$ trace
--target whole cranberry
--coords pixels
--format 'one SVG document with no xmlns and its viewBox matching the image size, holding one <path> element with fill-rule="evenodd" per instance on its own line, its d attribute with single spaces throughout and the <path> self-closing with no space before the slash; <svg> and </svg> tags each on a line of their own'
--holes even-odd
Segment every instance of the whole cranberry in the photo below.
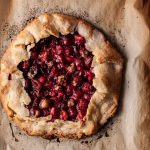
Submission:
<svg viewBox="0 0 150 150">
<path fill-rule="evenodd" d="M 42 51 L 41 53 L 40 51 L 39 57 L 42 62 L 46 62 L 48 59 L 49 53 L 46 51 Z"/>
<path fill-rule="evenodd" d="M 53 77 L 57 75 L 58 73 L 57 68 L 54 66 L 53 66 L 50 72 L 50 76 Z"/>
<path fill-rule="evenodd" d="M 79 111 L 77 115 L 77 120 L 82 121 L 86 113 L 87 112 L 83 112 Z"/>
<path fill-rule="evenodd" d="M 70 44 L 69 42 L 69 38 L 67 36 L 63 36 L 61 42 L 62 44 L 66 46 Z"/>
<path fill-rule="evenodd" d="M 79 86 L 81 83 L 81 77 L 77 76 L 76 75 L 73 79 L 72 84 L 74 86 Z"/>
<path fill-rule="evenodd" d="M 69 95 L 73 93 L 73 87 L 74 89 L 73 84 L 72 86 L 71 84 L 67 86 L 66 89 L 66 94 Z"/>
<path fill-rule="evenodd" d="M 70 47 L 66 47 L 65 50 L 65 55 L 68 56 L 71 54 L 72 54 L 72 48 Z"/>
<path fill-rule="evenodd" d="M 27 72 L 30 66 L 30 61 L 28 60 L 24 61 L 21 61 L 23 62 L 19 63 L 18 67 L 21 71 L 26 72 Z"/>
<path fill-rule="evenodd" d="M 56 62 L 63 63 L 65 59 L 64 58 L 64 57 L 61 53 L 60 55 L 56 55 Z"/>
<path fill-rule="evenodd" d="M 45 84 L 46 78 L 45 76 L 44 76 L 40 76 L 38 79 L 39 82 L 43 84 L 44 82 Z"/>
<path fill-rule="evenodd" d="M 58 100 L 62 100 L 64 95 L 65 94 L 61 91 L 58 91 L 58 95 L 57 96 Z"/>
<path fill-rule="evenodd" d="M 81 98 L 83 95 L 83 94 L 80 90 L 74 90 L 72 97 L 73 99 L 78 101 L 80 97 Z"/>
<path fill-rule="evenodd" d="M 90 91 L 92 87 L 90 83 L 86 82 L 84 84 L 83 82 L 82 89 L 85 93 L 86 92 Z"/>
<path fill-rule="evenodd" d="M 75 43 L 78 45 L 82 45 L 86 42 L 85 41 L 84 37 L 83 37 L 78 34 L 77 34 L 73 37 L 75 37 Z"/>
<path fill-rule="evenodd" d="M 40 90 L 42 87 L 41 83 L 38 81 L 34 79 L 31 80 L 33 88 L 38 89 L 36 90 Z"/>
<path fill-rule="evenodd" d="M 83 65 L 83 61 L 79 59 L 75 59 L 75 64 L 78 68 L 78 66 L 82 66 Z"/>
<path fill-rule="evenodd" d="M 90 100 L 91 96 L 92 95 L 88 94 L 85 93 L 83 97 L 85 100 Z"/>
<path fill-rule="evenodd" d="M 48 81 L 50 82 L 46 82 L 44 86 L 47 88 L 52 88 L 54 84 L 52 81 Z"/>
<path fill-rule="evenodd" d="M 39 97 L 40 95 L 40 94 L 38 90 L 34 90 L 30 92 L 31 95 L 33 100 L 37 98 L 35 97 Z"/>
<path fill-rule="evenodd" d="M 50 46 L 51 48 L 55 48 L 57 43 L 57 42 L 56 38 L 52 38 Z"/>
<path fill-rule="evenodd" d="M 67 104 L 68 103 L 64 101 L 62 102 L 61 103 L 61 107 L 60 105 L 61 110 L 63 110 L 67 111 L 68 109 Z"/>
<path fill-rule="evenodd" d="M 65 64 L 64 63 L 61 63 L 57 64 L 58 71 L 59 70 L 63 71 L 65 68 Z"/>
<path fill-rule="evenodd" d="M 56 107 L 52 107 L 50 110 L 50 114 L 51 114 L 53 118 L 59 118 L 59 110 L 56 109 Z"/>
<path fill-rule="evenodd" d="M 89 54 L 89 53 L 86 49 L 85 47 L 81 47 L 79 51 L 81 56 L 84 57 L 88 56 Z"/>
<path fill-rule="evenodd" d="M 66 111 L 62 110 L 60 113 L 60 119 L 65 120 L 69 119 L 68 118 L 68 115 Z"/>
<path fill-rule="evenodd" d="M 89 68 L 90 68 L 92 61 L 93 58 L 90 56 L 88 57 L 86 57 L 84 61 L 86 67 Z"/>
<path fill-rule="evenodd" d="M 50 91 L 50 96 L 54 97 L 57 96 L 57 91 L 53 89 Z"/>
<path fill-rule="evenodd" d="M 71 107 L 68 109 L 68 113 L 69 115 L 72 119 L 76 117 L 77 113 L 77 111 L 75 107 Z"/>
<path fill-rule="evenodd" d="M 66 61 L 70 63 L 74 61 L 74 60 L 73 56 L 67 56 L 66 59 Z"/>
<path fill-rule="evenodd" d="M 56 54 L 59 55 L 63 53 L 63 51 L 64 51 L 62 46 L 60 45 L 56 45 Z"/>
<path fill-rule="evenodd" d="M 26 89 L 30 89 L 31 85 L 31 83 L 30 79 L 26 79 L 25 82 L 25 87 Z"/>
<path fill-rule="evenodd" d="M 78 102 L 78 106 L 77 106 L 79 110 L 83 110 L 83 111 L 87 109 L 88 105 L 88 101 L 83 99 L 80 99 Z"/>
</svg>

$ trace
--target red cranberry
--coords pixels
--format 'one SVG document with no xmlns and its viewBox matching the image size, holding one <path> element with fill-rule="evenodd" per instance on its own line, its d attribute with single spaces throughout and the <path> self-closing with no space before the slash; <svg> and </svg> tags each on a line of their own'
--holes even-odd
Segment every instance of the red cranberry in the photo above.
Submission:
<svg viewBox="0 0 150 150">
<path fill-rule="evenodd" d="M 56 55 L 56 62 L 58 62 L 63 63 L 64 61 L 64 57 L 61 53 L 60 55 Z"/>
<path fill-rule="evenodd" d="M 84 100 L 85 99 L 80 99 L 78 103 L 78 109 L 81 110 L 86 110 L 88 105 L 88 101 Z"/>
<path fill-rule="evenodd" d="M 59 45 L 56 45 L 56 54 L 60 55 L 61 54 L 63 53 L 63 47 Z"/>
<path fill-rule="evenodd" d="M 67 45 L 69 45 L 69 38 L 68 38 L 65 36 L 64 36 L 61 41 L 62 44 L 66 46 Z"/>
<path fill-rule="evenodd" d="M 77 67 L 77 70 L 82 71 L 80 70 L 84 70 L 82 69 L 83 67 L 83 61 L 79 59 L 77 59 L 76 58 L 75 63 Z"/>
<path fill-rule="evenodd" d="M 39 57 L 42 62 L 46 62 L 48 58 L 48 52 L 46 51 L 42 51 L 39 55 Z"/>
<path fill-rule="evenodd" d="M 50 111 L 50 115 L 51 114 L 53 118 L 58 118 L 59 116 L 59 110 L 58 110 L 54 107 L 52 107 Z"/>
<path fill-rule="evenodd" d="M 45 83 L 46 79 L 46 77 L 44 76 L 40 76 L 38 79 L 39 82 L 41 83 Z"/>
<path fill-rule="evenodd" d="M 50 47 L 53 48 L 56 46 L 57 42 L 56 38 L 53 38 L 51 42 Z"/>
<path fill-rule="evenodd" d="M 90 100 L 91 96 L 90 94 L 84 94 L 83 98 L 87 100 Z"/>
<path fill-rule="evenodd" d="M 89 52 L 85 49 L 87 48 L 83 47 L 79 49 L 81 50 L 79 51 L 81 56 L 84 57 L 88 56 L 89 54 Z"/>
<path fill-rule="evenodd" d="M 51 70 L 50 74 L 52 77 L 57 75 L 58 71 L 57 73 L 57 69 L 54 65 Z"/>
<path fill-rule="evenodd" d="M 30 63 L 27 59 L 26 61 L 22 61 L 18 66 L 20 69 L 21 70 L 24 72 L 27 72 L 30 66 Z"/>
<path fill-rule="evenodd" d="M 70 34 L 68 35 L 61 35 L 59 39 L 53 36 L 44 39 L 39 41 L 34 48 L 31 49 L 31 56 L 29 60 L 21 62 L 17 67 L 22 71 L 25 78 L 25 88 L 31 98 L 31 102 L 28 106 L 31 115 L 37 117 L 43 116 L 52 115 L 52 121 L 58 118 L 64 120 L 71 120 L 73 121 L 78 120 L 82 120 L 86 114 L 87 107 L 89 102 L 92 95 L 95 91 L 94 87 L 92 86 L 93 76 L 91 65 L 93 56 L 92 53 L 87 50 L 84 45 L 85 41 L 84 37 L 76 33 L 75 35 Z"/>
<path fill-rule="evenodd" d="M 83 94 L 82 92 L 78 90 L 74 90 L 72 97 L 73 99 L 78 100 L 79 100 L 79 97 L 80 99 Z"/>
<path fill-rule="evenodd" d="M 61 107 L 60 105 L 61 110 L 66 110 L 67 112 L 68 109 L 67 104 L 64 100 L 62 103 L 61 101 Z"/>
<path fill-rule="evenodd" d="M 26 89 L 30 89 L 31 83 L 32 82 L 28 79 L 26 79 L 25 82 L 25 87 Z"/>
<path fill-rule="evenodd" d="M 66 111 L 62 110 L 60 113 L 60 119 L 65 120 L 69 119 L 68 118 L 68 115 Z"/>
<path fill-rule="evenodd" d="M 32 79 L 31 81 L 34 88 L 38 90 L 40 90 L 42 87 L 41 83 L 36 80 Z"/>
<path fill-rule="evenodd" d="M 82 45 L 86 42 L 85 41 L 84 37 L 83 37 L 78 34 L 76 35 L 75 36 L 75 43 L 78 45 Z"/>
<path fill-rule="evenodd" d="M 88 68 L 90 68 L 92 61 L 92 57 L 86 57 L 85 60 L 85 66 Z"/>
<path fill-rule="evenodd" d="M 87 112 L 83 112 L 79 111 L 77 115 L 77 120 L 82 121 L 86 113 Z"/>
<path fill-rule="evenodd" d="M 58 91 L 57 99 L 58 98 L 60 100 L 62 100 L 64 95 L 65 94 L 61 91 Z"/>
<path fill-rule="evenodd" d="M 64 67 L 66 66 L 62 63 L 58 63 L 60 64 L 57 64 L 58 69 L 62 71 L 62 69 L 66 68 Z"/>
<path fill-rule="evenodd" d="M 78 76 L 77 76 L 73 78 L 72 85 L 75 86 L 79 86 L 81 83 L 81 78 Z"/>
<path fill-rule="evenodd" d="M 50 96 L 54 97 L 57 96 L 57 91 L 53 89 L 50 91 Z"/>
<path fill-rule="evenodd" d="M 69 95 L 73 93 L 73 87 L 74 89 L 73 84 L 72 86 L 71 84 L 67 86 L 66 89 L 66 94 Z"/>
<path fill-rule="evenodd" d="M 48 82 L 46 82 L 44 86 L 47 88 L 52 88 L 54 83 L 50 81 Z"/>
<path fill-rule="evenodd" d="M 71 47 L 67 47 L 66 46 L 65 51 L 66 56 L 69 56 L 72 52 L 72 48 Z"/>
<path fill-rule="evenodd" d="M 68 109 L 68 113 L 71 118 L 75 118 L 77 114 L 77 111 L 75 107 L 71 107 Z"/>
<path fill-rule="evenodd" d="M 88 80 L 90 83 L 93 79 L 93 73 L 91 71 L 88 75 Z"/>
<path fill-rule="evenodd" d="M 74 61 L 74 60 L 73 56 L 67 56 L 66 59 L 66 61 L 70 63 Z"/>
<path fill-rule="evenodd" d="M 35 90 L 30 92 L 34 100 L 37 96 L 38 98 L 40 95 L 39 91 Z"/>
<path fill-rule="evenodd" d="M 49 90 L 45 90 L 43 93 L 43 97 L 45 97 L 49 96 Z"/>
<path fill-rule="evenodd" d="M 85 93 L 86 92 L 90 91 L 92 87 L 90 83 L 86 82 L 82 85 L 82 89 Z"/>
</svg>

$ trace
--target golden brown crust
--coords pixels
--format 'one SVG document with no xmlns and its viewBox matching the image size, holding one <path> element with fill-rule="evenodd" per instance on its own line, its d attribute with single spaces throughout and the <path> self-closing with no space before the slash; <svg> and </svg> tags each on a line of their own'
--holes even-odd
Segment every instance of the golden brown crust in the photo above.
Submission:
<svg viewBox="0 0 150 150">
<path fill-rule="evenodd" d="M 119 54 L 110 44 L 98 30 L 93 28 L 91 25 L 80 19 L 77 19 L 73 17 L 56 13 L 50 14 L 45 13 L 34 20 L 26 26 L 24 30 L 20 32 L 10 46 L 6 51 L 1 61 L 0 84 L 1 84 L 0 91 L 0 95 L 3 106 L 8 115 L 10 119 L 18 125 L 21 129 L 25 131 L 30 135 L 36 135 L 45 137 L 56 136 L 61 137 L 76 138 L 80 138 L 83 136 L 91 135 L 93 133 L 101 126 L 107 121 L 107 119 L 113 116 L 118 106 L 119 91 L 120 91 L 122 73 L 123 61 L 122 57 Z M 92 97 L 90 102 L 88 106 L 87 113 L 85 117 L 83 122 L 79 122 L 63 121 L 58 119 L 53 122 L 50 122 L 51 116 L 46 117 L 34 118 L 29 117 L 29 111 L 23 106 L 30 103 L 30 99 L 28 95 L 25 91 L 23 86 L 24 84 L 24 80 L 21 72 L 17 68 L 18 63 L 29 58 L 30 56 L 29 49 L 36 43 L 41 39 L 53 35 L 59 38 L 59 33 L 63 34 L 67 34 L 75 31 L 76 29 L 86 40 L 86 48 L 93 53 L 94 56 L 92 64 L 95 75 L 95 79 L 93 81 L 96 91 Z M 7 80 L 10 73 L 12 74 L 12 80 Z"/>
</svg>

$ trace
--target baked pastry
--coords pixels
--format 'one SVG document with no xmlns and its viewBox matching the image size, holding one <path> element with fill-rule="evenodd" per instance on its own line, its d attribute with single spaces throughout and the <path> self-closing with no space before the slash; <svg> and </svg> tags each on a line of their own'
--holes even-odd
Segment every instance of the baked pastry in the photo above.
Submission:
<svg viewBox="0 0 150 150">
<path fill-rule="evenodd" d="M 45 13 L 32 21 L 19 33 L 6 51 L 1 61 L 0 82 L 0 93 L 2 105 L 7 113 L 10 120 L 16 123 L 19 127 L 30 135 L 35 135 L 45 137 L 49 137 L 53 136 L 73 138 L 80 138 L 84 136 L 90 135 L 103 125 L 109 118 L 113 116 L 117 108 L 122 74 L 123 60 L 119 53 L 116 51 L 104 37 L 103 34 L 86 22 L 80 19 L 65 15 L 56 13 L 49 14 Z"/>
</svg>

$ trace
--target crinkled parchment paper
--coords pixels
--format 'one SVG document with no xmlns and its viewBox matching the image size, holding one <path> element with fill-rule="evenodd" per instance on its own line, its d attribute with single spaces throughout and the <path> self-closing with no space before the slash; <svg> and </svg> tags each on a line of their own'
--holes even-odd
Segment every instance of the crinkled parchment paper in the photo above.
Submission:
<svg viewBox="0 0 150 150">
<path fill-rule="evenodd" d="M 96 134 L 91 137 L 79 140 L 56 139 L 48 140 L 37 137 L 30 137 L 21 132 L 16 126 L 10 124 L 5 113 L 3 111 L 0 107 L 0 150 L 53 150 L 57 149 L 66 150 L 83 150 L 87 149 L 95 150 L 150 150 L 150 1 L 148 0 L 0 0 L 0 55 L 2 56 L 5 50 L 11 41 L 20 30 L 24 28 L 28 21 L 44 12 L 61 12 L 82 18 L 86 20 L 102 31 L 111 42 L 125 58 L 124 75 L 122 90 L 120 97 L 120 102 L 118 111 L 115 117 L 109 121 L 109 123 Z"/>
</svg>

